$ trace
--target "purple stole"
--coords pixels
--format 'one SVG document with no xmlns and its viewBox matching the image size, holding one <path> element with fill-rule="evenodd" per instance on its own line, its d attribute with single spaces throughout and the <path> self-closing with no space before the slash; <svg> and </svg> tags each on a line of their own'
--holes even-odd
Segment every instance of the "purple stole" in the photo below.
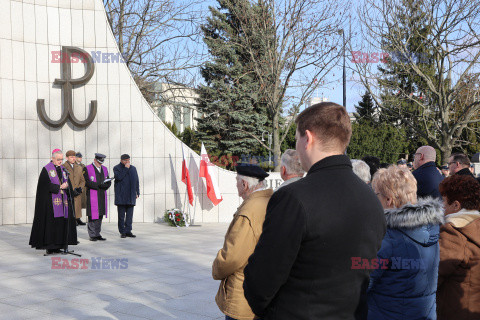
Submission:
<svg viewBox="0 0 480 320">
<path fill-rule="evenodd" d="M 68 218 L 68 199 L 66 193 L 67 192 L 63 190 L 59 190 L 61 191 L 57 194 L 52 193 L 52 202 L 54 214 L 54 217 L 57 218 L 61 217 Z M 51 162 L 44 167 L 46 170 L 52 184 L 61 185 L 60 180 L 57 173 L 55 165 Z M 66 176 L 65 169 L 60 166 L 62 174 L 63 174 L 62 179 L 62 183 L 68 181 L 67 174 Z"/>
<path fill-rule="evenodd" d="M 90 206 L 92 219 L 99 219 L 98 198 L 98 194 L 97 190 L 91 189 L 89 191 L 90 202 Z M 96 170 L 97 170 L 94 166 L 94 164 L 89 164 L 91 165 L 86 166 L 87 172 L 89 177 L 92 182 L 97 182 L 96 179 Z M 107 213 L 108 209 L 107 205 L 107 194 L 105 189 L 105 217 L 107 217 Z M 108 171 L 106 167 L 102 165 L 101 167 L 102 167 L 104 174 L 105 180 L 108 176 Z"/>
</svg>

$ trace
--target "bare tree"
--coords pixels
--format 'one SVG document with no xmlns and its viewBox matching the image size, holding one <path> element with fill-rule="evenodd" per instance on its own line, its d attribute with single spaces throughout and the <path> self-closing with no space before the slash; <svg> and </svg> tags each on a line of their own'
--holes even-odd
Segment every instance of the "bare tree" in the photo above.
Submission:
<svg viewBox="0 0 480 320">
<path fill-rule="evenodd" d="M 449 158 L 452 148 L 461 146 L 466 142 L 461 139 L 462 133 L 468 125 L 480 121 L 479 113 L 480 109 L 479 88 L 477 84 L 480 73 L 480 7 L 477 0 L 423 0 L 419 1 L 399 0 L 367 0 L 358 13 L 362 23 L 362 42 L 365 46 L 356 50 L 380 53 L 388 49 L 389 58 L 385 58 L 387 62 L 394 65 L 395 75 L 382 72 L 368 55 L 356 61 L 356 68 L 359 73 L 360 82 L 368 89 L 378 106 L 389 115 L 397 119 L 408 118 L 405 124 L 431 145 L 440 150 L 443 163 Z M 421 53 L 412 47 L 413 40 L 421 42 L 421 47 L 426 50 Z M 395 76 L 409 79 L 411 85 L 405 86 L 403 81 L 391 81 Z M 421 22 L 423 27 L 418 29 L 418 12 L 422 12 Z M 414 9 L 408 14 L 404 7 L 409 6 Z M 392 63 L 392 51 L 396 56 Z M 412 108 L 405 108 L 406 102 Z"/>
<path fill-rule="evenodd" d="M 198 37 L 198 25 L 201 15 L 198 11 L 200 0 L 103 0 L 107 17 L 125 62 L 132 74 L 141 91 L 149 102 L 165 96 L 172 98 L 172 94 L 165 95 L 163 90 L 171 90 L 176 84 L 180 88 L 187 86 L 193 86 L 196 69 L 201 59 L 201 54 L 197 45 Z M 169 85 L 165 86 L 155 85 L 160 83 Z"/>
<path fill-rule="evenodd" d="M 251 135 L 266 148 L 272 150 L 276 166 L 275 171 L 279 170 L 280 166 L 279 161 L 281 153 L 280 147 L 301 106 L 305 105 L 316 89 L 325 83 L 325 77 L 335 65 L 342 52 L 342 37 L 343 25 L 348 14 L 348 1 L 324 0 L 258 0 L 258 4 L 265 9 L 252 20 L 252 15 L 244 14 L 241 20 L 241 29 L 254 31 L 245 33 L 245 40 L 240 43 L 250 55 L 256 77 L 259 78 L 261 95 L 266 98 L 264 102 L 267 108 L 272 125 L 273 145 L 271 149 L 261 141 L 260 137 Z M 261 36 L 267 41 L 265 54 L 259 56 L 254 44 L 259 42 L 253 38 Z M 287 122 L 284 127 L 284 132 L 281 136 L 281 116 L 286 116 Z"/>
</svg>

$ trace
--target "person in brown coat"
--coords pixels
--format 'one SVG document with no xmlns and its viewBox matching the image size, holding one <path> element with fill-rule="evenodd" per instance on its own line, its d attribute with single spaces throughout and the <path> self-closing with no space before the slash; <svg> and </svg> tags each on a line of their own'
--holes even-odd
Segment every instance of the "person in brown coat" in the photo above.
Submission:
<svg viewBox="0 0 480 320">
<path fill-rule="evenodd" d="M 82 194 L 84 190 L 85 186 L 85 180 L 83 174 L 83 168 L 76 163 L 76 155 L 75 151 L 69 150 L 66 154 L 67 159 L 63 165 L 64 168 L 68 171 L 71 183 L 73 188 L 78 190 L 80 194 L 76 196 L 72 195 L 74 197 L 74 201 L 75 205 L 74 206 L 76 221 L 77 225 L 86 225 L 82 220 L 81 222 L 82 212 Z M 78 188 L 82 188 L 81 192 Z"/>
<path fill-rule="evenodd" d="M 243 202 L 237 210 L 227 231 L 223 247 L 218 253 L 212 267 L 212 275 L 215 280 L 222 280 L 215 299 L 219 308 L 226 316 L 225 320 L 248 320 L 256 318 L 245 297 L 243 289 L 244 269 L 248 262 L 248 258 L 253 252 L 260 236 L 265 218 L 266 210 L 268 202 L 273 193 L 273 189 L 266 189 L 264 179 L 269 175 L 256 165 L 238 165 L 237 170 L 237 188 L 239 196 L 243 198 Z"/>
<path fill-rule="evenodd" d="M 84 168 L 85 169 L 86 166 L 82 163 L 82 159 L 83 157 L 81 153 L 79 151 L 76 155 L 76 163 L 82 167 L 82 172 Z M 86 202 L 87 204 L 86 197 L 86 190 L 83 190 L 81 197 L 82 199 L 82 209 L 86 209 Z"/>
<path fill-rule="evenodd" d="M 471 320 L 480 320 L 480 188 L 480 184 L 471 176 L 454 175 L 445 179 L 440 185 L 440 189 L 444 202 L 446 223 L 440 229 L 440 257 L 437 298 L 437 312 L 438 320 L 450 320 L 454 319 Z"/>
</svg>

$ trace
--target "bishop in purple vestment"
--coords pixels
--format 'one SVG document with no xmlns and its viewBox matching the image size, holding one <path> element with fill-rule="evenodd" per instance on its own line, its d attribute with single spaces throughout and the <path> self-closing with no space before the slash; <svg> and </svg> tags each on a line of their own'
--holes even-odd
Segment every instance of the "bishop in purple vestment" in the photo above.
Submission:
<svg viewBox="0 0 480 320">
<path fill-rule="evenodd" d="M 67 173 L 65 169 L 61 167 L 63 159 L 63 154 L 61 150 L 55 149 L 52 153 L 52 160 L 41 171 L 39 178 L 37 187 L 34 217 L 29 244 L 34 248 L 39 249 L 45 249 L 48 255 L 58 253 L 68 245 L 77 245 L 77 238 L 76 225 L 71 202 L 70 197 L 74 196 L 75 191 L 73 190 Z"/>
</svg>

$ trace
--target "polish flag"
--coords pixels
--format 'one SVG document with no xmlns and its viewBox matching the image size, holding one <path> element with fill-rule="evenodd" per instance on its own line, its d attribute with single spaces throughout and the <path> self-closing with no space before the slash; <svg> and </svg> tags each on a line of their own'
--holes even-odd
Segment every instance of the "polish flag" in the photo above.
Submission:
<svg viewBox="0 0 480 320">
<path fill-rule="evenodd" d="M 203 143 L 202 142 L 199 175 L 200 177 L 204 177 L 206 182 L 207 188 L 207 196 L 212 202 L 215 206 L 219 204 L 223 199 L 220 192 L 215 176 L 213 172 L 214 165 L 210 161 L 207 153 Z"/>
<path fill-rule="evenodd" d="M 182 167 L 182 177 L 181 181 L 185 183 L 187 187 L 188 196 L 190 204 L 193 206 L 193 202 L 194 198 L 193 193 L 189 171 L 186 164 L 185 152 L 184 151 L 183 142 L 182 145 L 182 152 L 183 156 Z"/>
</svg>

